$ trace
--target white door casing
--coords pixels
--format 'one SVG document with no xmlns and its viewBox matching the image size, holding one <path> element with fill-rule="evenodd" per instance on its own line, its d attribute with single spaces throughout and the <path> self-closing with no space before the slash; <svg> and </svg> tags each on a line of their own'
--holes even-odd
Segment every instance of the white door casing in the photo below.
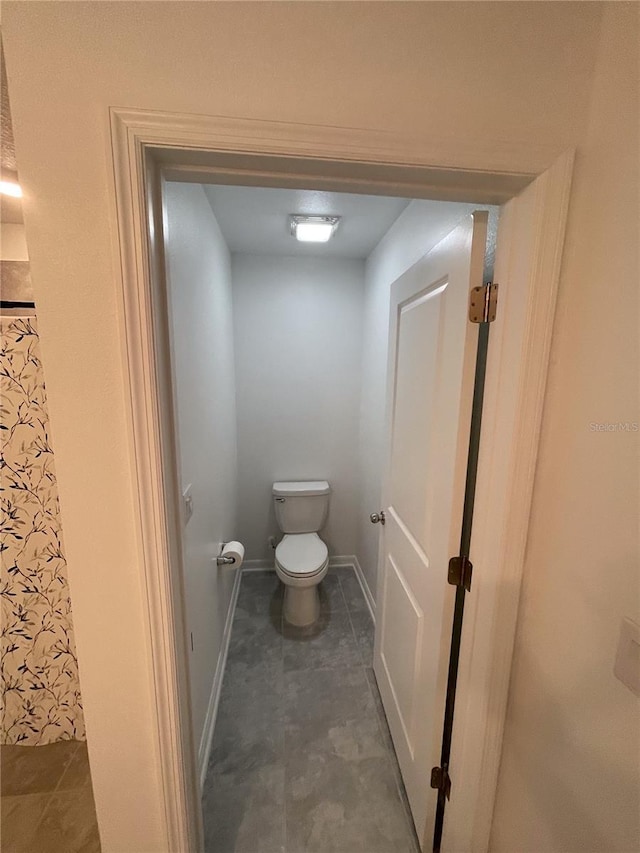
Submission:
<svg viewBox="0 0 640 853">
<path fill-rule="evenodd" d="M 122 365 L 128 401 L 132 488 L 138 500 L 136 532 L 141 560 L 137 569 L 148 606 L 143 626 L 148 643 L 156 716 L 151 737 L 157 757 L 153 766 L 162 784 L 166 851 L 184 851 L 198 849 L 197 802 L 191 777 L 194 761 L 185 750 L 189 737 L 182 720 L 189 720 L 189 697 L 179 673 L 187 654 L 175 623 L 176 566 L 170 555 L 180 551 L 171 517 L 179 511 L 165 473 L 174 464 L 166 429 L 166 393 L 161 386 L 166 342 L 154 333 L 154 316 L 162 315 L 163 264 L 160 237 L 150 224 L 149 210 L 158 201 L 145 179 L 147 161 L 152 158 L 174 180 L 289 186 L 315 185 L 337 190 L 506 204 L 501 220 L 495 275 L 501 283 L 501 302 L 492 334 L 484 409 L 492 414 L 483 430 L 472 551 L 475 566 L 474 593 L 467 603 L 451 764 L 464 769 L 465 782 L 448 805 L 443 850 L 486 852 L 498 769 L 533 479 L 574 156 L 571 150 L 561 155 L 529 144 L 524 149 L 440 140 L 425 149 L 425 141 L 359 128 L 339 128 L 116 108 L 111 111 L 111 144 L 114 164 L 113 217 L 120 238 L 114 242 L 114 270 L 118 270 L 123 348 Z M 107 742 L 92 755 L 92 772 L 98 780 L 112 778 L 112 758 Z M 110 820 L 97 796 L 98 822 Z"/>
<path fill-rule="evenodd" d="M 386 522 L 380 533 L 379 601 L 374 666 L 419 837 L 432 831 L 436 797 L 430 786 L 430 768 L 439 762 L 448 651 L 447 636 L 450 632 L 451 596 L 447 594 L 447 563 L 459 544 L 475 358 L 477 327 L 468 322 L 468 296 L 471 288 L 482 284 L 487 222 L 486 211 L 467 218 L 425 256 L 395 281 L 391 289 L 387 397 L 388 463 L 383 494 Z"/>
</svg>

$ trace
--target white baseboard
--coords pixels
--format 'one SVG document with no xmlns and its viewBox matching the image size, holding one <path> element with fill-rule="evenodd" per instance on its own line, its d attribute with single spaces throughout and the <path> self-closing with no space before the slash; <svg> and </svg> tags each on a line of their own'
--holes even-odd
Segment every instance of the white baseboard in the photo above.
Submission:
<svg viewBox="0 0 640 853">
<path fill-rule="evenodd" d="M 355 561 L 356 559 L 354 555 L 337 555 L 329 558 L 329 567 L 334 568 L 351 567 L 355 569 Z"/>
<path fill-rule="evenodd" d="M 231 634 L 232 624 L 239 592 L 242 573 L 243 569 L 235 573 L 233 588 L 225 622 L 220 651 L 214 677 L 198 753 L 198 762 L 200 789 L 203 790 L 212 746 L 214 729 L 216 720 Z"/>
<path fill-rule="evenodd" d="M 335 567 L 352 567 L 359 582 L 374 624 L 376 620 L 376 603 L 369 586 L 363 571 L 355 554 L 330 558 L 330 566 Z"/>
<path fill-rule="evenodd" d="M 256 559 L 243 561 L 241 570 L 242 572 L 263 571 L 268 570 L 275 571 L 274 560 Z"/>
<path fill-rule="evenodd" d="M 359 581 L 374 624 L 376 621 L 376 602 L 360 564 L 356 556 L 354 554 L 354 570 Z"/>
</svg>

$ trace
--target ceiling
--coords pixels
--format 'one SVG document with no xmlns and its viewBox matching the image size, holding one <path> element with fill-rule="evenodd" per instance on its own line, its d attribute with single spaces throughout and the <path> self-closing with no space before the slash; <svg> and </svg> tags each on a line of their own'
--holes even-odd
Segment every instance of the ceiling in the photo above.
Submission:
<svg viewBox="0 0 640 853">
<path fill-rule="evenodd" d="M 272 255 L 366 258 L 409 203 L 408 199 L 308 190 L 218 185 L 203 185 L 204 189 L 230 252 L 267 254 Z M 324 244 L 299 243 L 289 232 L 289 214 L 337 215 L 342 217 L 339 227 L 329 242 Z"/>
</svg>

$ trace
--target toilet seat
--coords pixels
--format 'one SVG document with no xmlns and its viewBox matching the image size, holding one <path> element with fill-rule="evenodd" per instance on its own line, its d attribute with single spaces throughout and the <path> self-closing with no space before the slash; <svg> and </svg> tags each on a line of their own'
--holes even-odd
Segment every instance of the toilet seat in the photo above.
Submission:
<svg viewBox="0 0 640 853">
<path fill-rule="evenodd" d="M 276 566 L 285 574 L 293 578 L 309 578 L 321 572 L 326 568 L 328 561 L 328 548 L 316 533 L 305 533 L 303 534 L 286 534 L 276 548 L 275 555 Z"/>
</svg>

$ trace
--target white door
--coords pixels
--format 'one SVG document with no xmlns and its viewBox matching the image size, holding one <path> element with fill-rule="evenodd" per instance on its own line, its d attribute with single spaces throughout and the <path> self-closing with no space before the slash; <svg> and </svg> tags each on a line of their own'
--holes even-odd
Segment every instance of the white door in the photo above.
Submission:
<svg viewBox="0 0 640 853">
<path fill-rule="evenodd" d="M 430 849 L 438 793 L 430 788 L 430 770 L 439 765 L 454 589 L 447 582 L 448 560 L 459 548 L 478 327 L 468 321 L 469 289 L 482 284 L 487 222 L 487 212 L 479 212 L 463 222 L 393 284 L 391 291 L 387 413 L 389 436 L 389 461 L 383 496 L 385 523 L 381 528 L 379 581 L 379 618 L 374 657 L 374 667 L 420 841 Z"/>
</svg>

